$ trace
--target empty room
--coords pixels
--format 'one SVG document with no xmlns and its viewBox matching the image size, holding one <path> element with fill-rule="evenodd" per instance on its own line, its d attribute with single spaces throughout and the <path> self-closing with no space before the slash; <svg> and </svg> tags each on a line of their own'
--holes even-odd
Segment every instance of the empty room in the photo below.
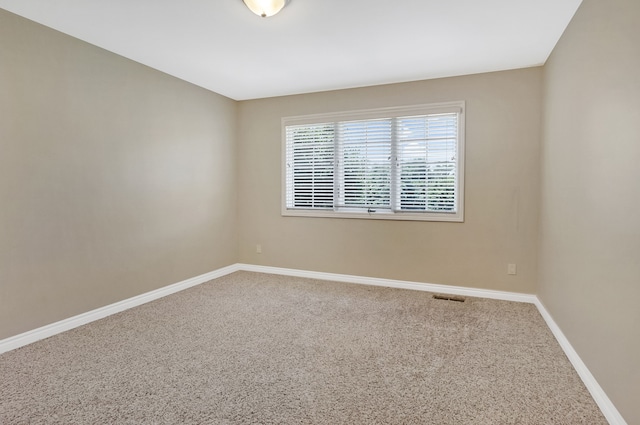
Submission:
<svg viewBox="0 0 640 425">
<path fill-rule="evenodd" d="M 401 0 L 190 0 L 184 1 L 0 0 L 0 424 L 640 424 L 640 90 L 640 2 L 636 0 Z"/>
</svg>

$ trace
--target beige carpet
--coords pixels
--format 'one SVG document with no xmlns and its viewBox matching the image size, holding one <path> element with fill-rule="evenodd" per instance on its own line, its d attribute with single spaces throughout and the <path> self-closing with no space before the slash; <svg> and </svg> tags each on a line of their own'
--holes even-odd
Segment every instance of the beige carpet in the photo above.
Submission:
<svg viewBox="0 0 640 425">
<path fill-rule="evenodd" d="M 590 424 L 607 423 L 533 305 L 472 298 L 463 303 L 433 299 L 430 293 L 240 272 L 44 340 L 0 356 L 0 424 L 13 424 Z"/>
</svg>

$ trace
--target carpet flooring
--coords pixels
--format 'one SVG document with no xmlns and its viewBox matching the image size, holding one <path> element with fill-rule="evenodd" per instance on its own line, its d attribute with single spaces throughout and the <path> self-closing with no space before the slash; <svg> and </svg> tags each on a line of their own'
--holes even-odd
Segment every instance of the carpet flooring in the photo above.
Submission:
<svg viewBox="0 0 640 425">
<path fill-rule="evenodd" d="M 4 425 L 22 424 L 521 424 L 603 424 L 607 423 L 534 305 L 475 298 L 460 302 L 433 299 L 431 293 L 244 272 L 238 272 L 1 355 L 0 360 L 0 423 Z"/>
</svg>

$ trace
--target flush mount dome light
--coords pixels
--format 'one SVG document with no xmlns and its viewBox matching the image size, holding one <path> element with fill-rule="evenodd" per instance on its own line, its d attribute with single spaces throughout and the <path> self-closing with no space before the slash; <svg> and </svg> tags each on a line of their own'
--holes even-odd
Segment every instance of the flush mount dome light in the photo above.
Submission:
<svg viewBox="0 0 640 425">
<path fill-rule="evenodd" d="M 288 2 L 288 0 L 243 0 L 246 6 L 254 13 L 259 16 L 264 17 L 269 17 L 274 15 L 278 13 Z"/>
</svg>

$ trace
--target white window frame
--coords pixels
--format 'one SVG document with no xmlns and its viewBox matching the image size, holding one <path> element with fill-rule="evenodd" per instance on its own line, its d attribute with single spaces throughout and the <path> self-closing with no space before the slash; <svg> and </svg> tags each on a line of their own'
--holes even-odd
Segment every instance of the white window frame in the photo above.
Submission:
<svg viewBox="0 0 640 425">
<path fill-rule="evenodd" d="M 282 147 L 282 153 L 281 212 L 282 216 L 370 219 L 395 220 L 427 221 L 464 222 L 465 128 L 465 101 L 460 101 L 450 102 L 364 110 L 346 111 L 333 113 L 283 117 L 281 121 Z M 457 169 L 455 188 L 456 192 L 456 212 L 396 212 L 385 210 L 378 210 L 370 212 L 355 211 L 344 208 L 331 210 L 323 209 L 313 209 L 287 208 L 287 149 L 286 130 L 287 126 L 298 125 L 327 123 L 343 121 L 376 119 L 458 112 Z"/>
</svg>

